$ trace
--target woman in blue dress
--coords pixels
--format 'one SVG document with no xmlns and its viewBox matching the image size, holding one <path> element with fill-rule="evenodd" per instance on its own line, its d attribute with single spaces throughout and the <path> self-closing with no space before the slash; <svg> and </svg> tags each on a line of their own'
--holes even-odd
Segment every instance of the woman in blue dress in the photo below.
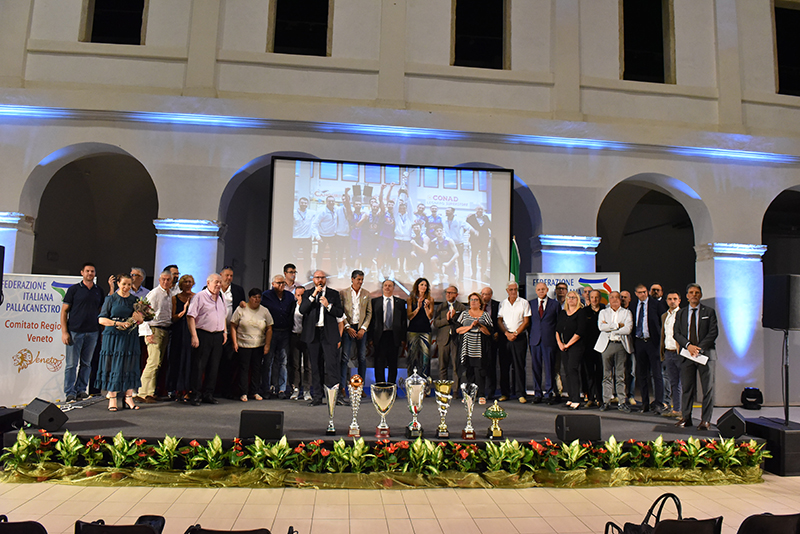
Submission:
<svg viewBox="0 0 800 534">
<path fill-rule="evenodd" d="M 141 313 L 133 310 L 137 297 L 131 294 L 132 279 L 129 274 L 120 274 L 117 278 L 119 290 L 107 296 L 99 315 L 99 324 L 105 327 L 102 336 L 102 343 L 96 381 L 96 387 L 108 391 L 109 404 L 108 411 L 118 411 L 117 393 L 124 390 L 126 407 L 136 410 L 140 408 L 133 401 L 133 392 L 140 387 L 140 351 L 137 325 L 144 321 Z"/>
</svg>

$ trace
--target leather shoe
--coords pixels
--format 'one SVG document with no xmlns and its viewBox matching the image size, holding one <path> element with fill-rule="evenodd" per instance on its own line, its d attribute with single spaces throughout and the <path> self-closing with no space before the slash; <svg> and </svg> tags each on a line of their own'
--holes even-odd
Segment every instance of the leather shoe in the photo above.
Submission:
<svg viewBox="0 0 800 534">
<path fill-rule="evenodd" d="M 311 406 L 317 406 L 322 405 L 322 399 L 314 398 L 309 402 L 310 407 Z"/>
<path fill-rule="evenodd" d="M 542 401 L 543 400 L 541 396 L 535 396 L 532 401 L 534 405 L 535 404 L 540 404 Z"/>
<path fill-rule="evenodd" d="M 548 404 L 553 405 L 560 404 L 561 400 L 560 397 L 554 395 L 549 398 Z"/>
<path fill-rule="evenodd" d="M 692 424 L 691 420 L 682 418 L 675 425 L 676 427 L 683 428 L 688 428 L 692 426 Z"/>
<path fill-rule="evenodd" d="M 518 399 L 520 403 L 524 404 L 528 402 L 526 397 L 522 396 Z"/>
<path fill-rule="evenodd" d="M 207 396 L 203 397 L 202 402 L 208 404 L 219 404 L 219 401 L 212 396 L 208 395 L 210 396 Z"/>
<path fill-rule="evenodd" d="M 700 424 L 697 428 L 697 430 L 702 431 L 709 431 L 710 429 L 710 422 L 705 421 L 700 423 Z"/>
<path fill-rule="evenodd" d="M 498 399 L 498 402 L 504 402 L 510 399 L 509 398 L 509 397 L 505 395 L 501 395 Z"/>
<path fill-rule="evenodd" d="M 604 411 L 602 412 L 608 411 L 611 407 L 609 403 L 605 403 L 600 407 L 600 411 Z"/>
<path fill-rule="evenodd" d="M 339 396 L 336 401 L 336 405 L 343 406 L 348 406 L 350 405 L 349 401 L 345 398 L 341 396 Z"/>
<path fill-rule="evenodd" d="M 144 402 L 150 404 L 159 402 L 157 398 L 156 397 L 152 395 L 149 395 L 144 398 Z"/>
<path fill-rule="evenodd" d="M 201 398 L 200 397 L 192 396 L 194 397 L 190 397 L 189 402 L 191 405 L 196 406 L 200 406 L 202 402 Z"/>
</svg>

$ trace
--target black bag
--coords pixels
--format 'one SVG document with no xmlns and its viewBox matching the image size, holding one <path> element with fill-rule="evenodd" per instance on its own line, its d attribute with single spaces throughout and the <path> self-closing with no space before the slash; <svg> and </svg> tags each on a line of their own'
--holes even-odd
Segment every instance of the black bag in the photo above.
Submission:
<svg viewBox="0 0 800 534">
<path fill-rule="evenodd" d="M 649 510 L 641 524 L 626 523 L 621 527 L 611 521 L 607 523 L 605 529 L 605 534 L 653 534 L 655 525 L 659 523 L 665 505 L 671 499 L 675 504 L 677 511 L 677 519 L 682 519 L 682 510 L 680 501 L 678 497 L 671 493 L 665 493 L 656 499 Z M 652 526 L 650 524 L 651 518 L 655 520 Z"/>
</svg>

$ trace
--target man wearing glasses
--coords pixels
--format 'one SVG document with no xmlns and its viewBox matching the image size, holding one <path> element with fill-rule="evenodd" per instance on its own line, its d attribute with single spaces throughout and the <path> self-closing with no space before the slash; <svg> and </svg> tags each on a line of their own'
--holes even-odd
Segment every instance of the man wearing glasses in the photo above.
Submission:
<svg viewBox="0 0 800 534">
<path fill-rule="evenodd" d="M 274 396 L 284 400 L 287 396 L 287 357 L 293 326 L 293 313 L 295 302 L 294 295 L 285 290 L 286 281 L 283 275 L 275 275 L 272 281 L 272 288 L 263 293 L 261 303 L 270 313 L 273 319 L 272 339 L 269 353 L 265 355 L 262 367 L 262 378 L 261 383 L 262 397 L 267 398 Z"/>
<path fill-rule="evenodd" d="M 436 345 L 438 348 L 439 380 L 448 380 L 448 370 L 452 372 L 453 391 L 459 391 L 458 349 L 457 338 L 455 331 L 455 320 L 466 308 L 462 303 L 457 301 L 458 291 L 457 287 L 451 285 L 445 291 L 446 301 L 440 304 L 434 315 L 434 326 L 438 329 Z M 479 396 L 484 396 L 483 391 Z"/>
<path fill-rule="evenodd" d="M 295 288 L 303 286 L 300 284 L 296 281 L 297 269 L 295 265 L 291 263 L 287 263 L 283 268 L 284 277 L 286 284 L 284 289 L 294 295 L 295 293 Z"/>
<path fill-rule="evenodd" d="M 501 360 L 501 368 L 504 376 L 501 376 L 501 391 L 503 383 L 507 378 L 509 365 L 503 365 L 503 361 L 509 362 L 514 369 L 514 385 L 513 390 L 520 403 L 527 403 L 525 381 L 525 373 L 527 350 L 527 330 L 531 321 L 531 308 L 527 300 L 518 298 L 519 288 L 517 282 L 510 282 L 507 286 L 508 297 L 499 305 L 498 318 L 501 332 L 505 339 L 501 341 L 501 352 L 504 356 Z M 499 400 L 505 400 L 509 399 L 508 392 L 504 392 Z"/>
</svg>

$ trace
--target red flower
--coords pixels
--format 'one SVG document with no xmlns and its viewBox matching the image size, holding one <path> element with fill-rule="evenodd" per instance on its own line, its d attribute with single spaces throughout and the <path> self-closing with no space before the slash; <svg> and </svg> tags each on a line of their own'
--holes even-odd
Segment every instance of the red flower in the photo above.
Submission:
<svg viewBox="0 0 800 534">
<path fill-rule="evenodd" d="M 322 448 L 321 451 L 320 450 L 322 456 L 325 457 L 329 456 L 330 452 L 330 451 L 325 448 Z"/>
<path fill-rule="evenodd" d="M 394 454 L 397 449 L 397 446 L 395 445 L 388 445 L 385 450 L 389 453 L 392 454 Z"/>
<path fill-rule="evenodd" d="M 235 438 L 233 439 L 234 443 L 241 444 L 241 439 L 239 438 Z"/>
<path fill-rule="evenodd" d="M 398 448 L 407 449 L 409 448 L 409 444 L 408 441 L 402 441 L 397 444 Z"/>
<path fill-rule="evenodd" d="M 313 444 L 318 446 L 322 444 L 324 441 L 321 439 L 311 442 L 313 443 Z"/>
<path fill-rule="evenodd" d="M 445 448 L 446 447 L 446 443 L 442 442 L 441 442 L 437 445 L 441 448 Z"/>
<path fill-rule="evenodd" d="M 135 441 L 135 444 L 138 446 L 140 446 L 147 442 L 146 441 L 145 439 L 139 439 Z"/>
<path fill-rule="evenodd" d="M 302 445 L 303 444 L 299 445 L 294 449 L 294 452 L 298 454 L 299 454 L 303 452 Z"/>
<path fill-rule="evenodd" d="M 551 450 L 550 453 L 552 455 L 558 455 L 558 452 L 554 450 Z"/>
<path fill-rule="evenodd" d="M 190 452 L 189 449 L 183 448 L 185 449 L 180 450 L 180 453 L 185 455 L 189 453 Z"/>
<path fill-rule="evenodd" d="M 142 452 L 138 453 L 138 456 L 141 457 L 145 457 L 146 455 L 146 453 L 145 452 Z"/>
<path fill-rule="evenodd" d="M 303 449 L 305 446 L 303 442 L 301 442 L 297 447 L 297 449 Z"/>
<path fill-rule="evenodd" d="M 199 442 L 196 441 L 198 440 L 193 440 L 188 444 L 192 447 L 198 447 L 200 446 Z"/>
<path fill-rule="evenodd" d="M 102 439 L 103 438 L 99 435 L 98 435 L 93 438 L 93 439 L 97 441 L 101 441 Z"/>
<path fill-rule="evenodd" d="M 706 446 L 710 449 L 715 450 L 717 449 L 716 444 L 714 441 L 708 441 Z"/>
<path fill-rule="evenodd" d="M 237 454 L 235 455 L 240 457 L 244 455 L 244 452 L 241 451 L 237 453 Z"/>
<path fill-rule="evenodd" d="M 459 453 L 462 459 L 465 460 L 468 458 L 469 454 L 469 452 L 465 449 L 463 450 L 461 450 L 460 453 Z"/>
<path fill-rule="evenodd" d="M 95 451 L 99 451 L 100 449 L 100 445 L 95 443 L 95 444 L 92 445 L 92 449 Z"/>
</svg>

